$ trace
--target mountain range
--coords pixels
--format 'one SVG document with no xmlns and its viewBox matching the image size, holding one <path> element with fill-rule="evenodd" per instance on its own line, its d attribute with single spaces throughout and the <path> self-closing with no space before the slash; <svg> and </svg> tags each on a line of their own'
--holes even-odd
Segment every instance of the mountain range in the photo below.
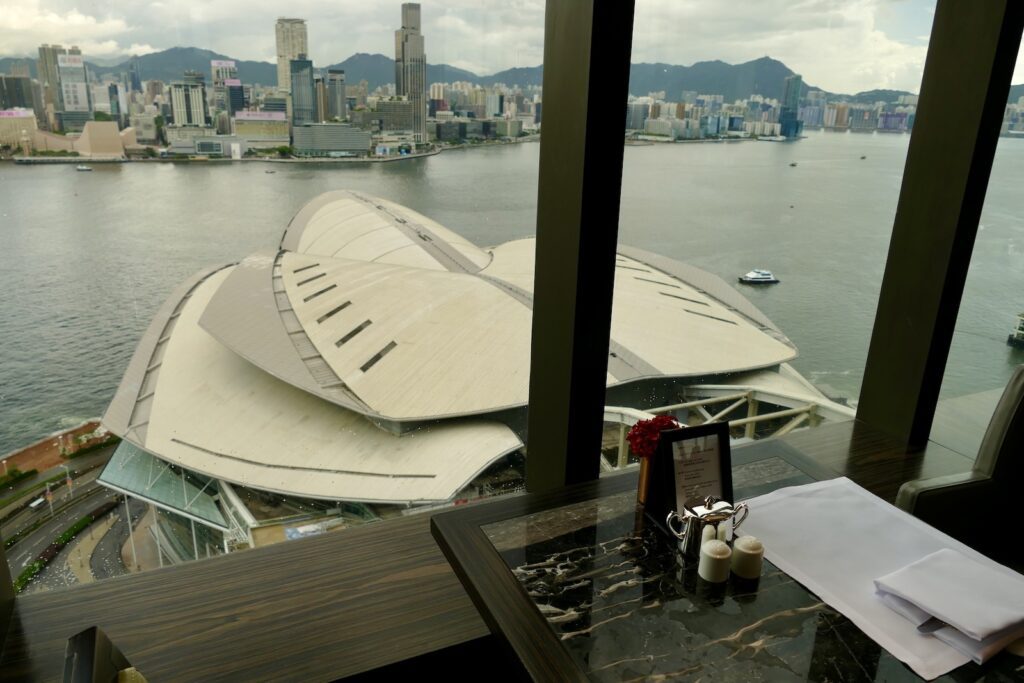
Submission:
<svg viewBox="0 0 1024 683">
<path fill-rule="evenodd" d="M 689 66 L 654 63 L 631 64 L 630 73 L 630 92 L 635 95 L 645 95 L 650 92 L 665 91 L 667 100 L 677 99 L 684 90 L 723 95 L 726 102 L 747 98 L 753 93 L 780 100 L 783 93 L 783 79 L 795 72 L 781 62 L 767 56 L 740 64 L 729 64 L 720 60 L 699 62 Z M 190 47 L 176 47 L 138 57 L 143 80 L 156 79 L 166 82 L 180 79 L 186 69 L 209 75 L 210 61 L 232 58 L 209 50 Z M 446 64 L 427 64 L 427 83 L 465 81 L 485 86 L 497 83 L 522 86 L 541 86 L 543 78 L 543 66 L 514 68 L 483 76 Z M 384 55 L 357 53 L 341 62 L 318 68 L 345 69 L 347 82 L 354 85 L 365 79 L 371 91 L 381 85 L 394 82 L 394 60 Z M 240 79 L 245 83 L 276 85 L 276 65 L 268 62 L 236 60 Z M 854 94 L 828 93 L 831 99 L 845 99 L 852 102 L 894 101 L 901 95 L 912 94 L 906 91 L 877 89 Z M 128 60 L 112 65 L 88 61 L 91 71 L 98 76 L 119 74 L 128 71 Z M 6 73 L 12 64 L 27 61 L 19 58 L 0 58 L 0 73 Z M 1011 87 L 1008 100 L 1013 102 L 1024 93 L 1024 84 Z M 36 62 L 29 58 L 30 72 L 35 76 Z M 804 94 L 815 87 L 805 83 Z"/>
</svg>

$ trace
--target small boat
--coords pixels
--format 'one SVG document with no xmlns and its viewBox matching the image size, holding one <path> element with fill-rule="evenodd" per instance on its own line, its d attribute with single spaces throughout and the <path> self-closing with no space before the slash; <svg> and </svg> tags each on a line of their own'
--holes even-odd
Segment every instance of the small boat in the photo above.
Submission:
<svg viewBox="0 0 1024 683">
<path fill-rule="evenodd" d="M 85 165 L 77 165 L 76 167 L 76 171 L 85 172 L 94 170 L 89 166 Z"/>
<path fill-rule="evenodd" d="M 268 174 L 273 174 L 277 172 L 274 170 L 265 170 L 265 173 Z"/>
<path fill-rule="evenodd" d="M 861 161 L 862 160 L 866 159 L 866 155 L 861 155 L 863 156 L 860 156 Z"/>
<path fill-rule="evenodd" d="M 1024 312 L 1018 315 L 1016 328 L 1012 330 L 1007 339 L 1007 344 L 1013 347 L 1020 348 L 1024 348 Z"/>
<path fill-rule="evenodd" d="M 788 165 L 791 167 L 795 167 L 797 166 L 797 162 L 792 162 Z"/>
<path fill-rule="evenodd" d="M 780 282 L 769 270 L 759 269 L 755 269 L 738 278 L 741 283 L 748 284 L 774 284 Z"/>
</svg>

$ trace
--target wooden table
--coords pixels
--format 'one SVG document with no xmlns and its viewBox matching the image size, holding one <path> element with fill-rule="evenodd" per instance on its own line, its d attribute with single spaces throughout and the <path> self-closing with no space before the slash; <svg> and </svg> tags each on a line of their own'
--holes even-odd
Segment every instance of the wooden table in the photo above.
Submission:
<svg viewBox="0 0 1024 683">
<path fill-rule="evenodd" d="M 659 675 L 686 680 L 871 680 L 918 681 L 917 675 L 877 645 L 849 621 L 768 562 L 759 583 L 733 581 L 717 587 L 697 581 L 694 563 L 680 564 L 671 540 L 635 513 L 635 475 L 619 475 L 545 494 L 530 495 L 435 515 L 430 529 L 489 628 L 516 656 L 534 680 L 640 680 Z M 734 483 L 737 498 L 746 498 L 778 488 L 837 476 L 836 469 L 854 469 L 883 492 L 896 495 L 892 480 L 906 471 L 887 450 L 849 455 L 841 468 L 827 468 L 787 442 L 765 441 L 733 451 Z M 1004 653 L 984 666 L 967 665 L 941 680 L 1019 681 L 1022 661 Z M 890 474 L 882 477 L 887 460 Z"/>
</svg>

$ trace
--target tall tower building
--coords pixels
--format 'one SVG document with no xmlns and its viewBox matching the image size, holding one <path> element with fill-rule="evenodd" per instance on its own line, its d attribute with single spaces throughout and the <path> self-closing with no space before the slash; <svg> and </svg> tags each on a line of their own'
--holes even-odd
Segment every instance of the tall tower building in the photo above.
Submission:
<svg viewBox="0 0 1024 683">
<path fill-rule="evenodd" d="M 311 60 L 307 59 L 305 54 L 300 54 L 297 59 L 290 60 L 290 77 L 293 125 L 299 125 L 315 123 L 319 122 L 313 65 Z"/>
<path fill-rule="evenodd" d="M 423 36 L 420 32 L 421 22 L 420 4 L 416 3 L 403 3 L 401 7 L 402 27 L 395 32 L 396 55 L 396 94 L 407 98 L 413 105 L 413 131 L 415 141 L 419 143 L 427 142 L 426 127 L 427 106 L 426 99 L 426 60 Z"/>
<path fill-rule="evenodd" d="M 170 86 L 170 97 L 173 122 L 175 126 L 198 126 L 203 127 L 209 124 L 206 101 L 205 81 L 203 75 L 193 71 L 186 71 L 182 81 L 172 82 Z"/>
<path fill-rule="evenodd" d="M 329 69 L 327 73 L 327 110 L 325 118 L 329 120 L 335 119 L 344 120 L 347 118 L 347 101 L 344 70 Z"/>
<path fill-rule="evenodd" d="M 140 61 L 139 56 L 132 56 L 129 65 L 128 79 L 129 83 L 128 84 L 131 92 L 142 92 L 143 88 L 142 83 Z"/>
<path fill-rule="evenodd" d="M 290 92 L 291 88 L 290 71 L 290 63 L 301 55 L 309 54 L 306 22 L 302 19 L 290 18 L 278 18 L 276 26 L 277 71 L 278 91 Z"/>
<path fill-rule="evenodd" d="M 782 103 L 780 111 L 779 120 L 781 131 L 781 135 L 787 138 L 798 138 L 802 132 L 802 121 L 798 120 L 802 85 L 802 75 L 794 74 L 784 79 L 784 89 Z"/>
<path fill-rule="evenodd" d="M 90 112 L 92 109 L 86 67 L 80 50 L 76 47 L 72 47 L 67 54 L 58 54 L 57 59 L 57 67 L 61 106 L 60 111 L 69 112 Z"/>
<path fill-rule="evenodd" d="M 55 112 L 61 110 L 57 57 L 68 52 L 60 45 L 43 45 L 39 46 L 38 77 L 43 89 L 44 105 L 50 105 Z"/>
</svg>

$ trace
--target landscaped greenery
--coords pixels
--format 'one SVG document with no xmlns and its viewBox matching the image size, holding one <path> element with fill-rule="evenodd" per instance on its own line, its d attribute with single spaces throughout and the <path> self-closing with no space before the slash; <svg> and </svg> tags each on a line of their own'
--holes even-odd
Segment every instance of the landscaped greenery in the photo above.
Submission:
<svg viewBox="0 0 1024 683">
<path fill-rule="evenodd" d="M 24 479 L 37 474 L 37 470 L 33 469 L 25 471 L 22 471 L 16 468 L 10 468 L 6 475 L 0 475 L 0 487 L 11 486 Z"/>
<path fill-rule="evenodd" d="M 32 156 L 51 157 L 79 157 L 80 155 L 78 151 L 58 150 L 35 150 Z"/>
<path fill-rule="evenodd" d="M 13 583 L 15 592 L 21 592 L 35 576 L 39 574 L 59 553 L 62 549 L 82 531 L 95 521 L 108 513 L 117 505 L 117 501 L 109 501 L 78 520 L 63 532 L 31 563 L 20 573 Z"/>
</svg>

